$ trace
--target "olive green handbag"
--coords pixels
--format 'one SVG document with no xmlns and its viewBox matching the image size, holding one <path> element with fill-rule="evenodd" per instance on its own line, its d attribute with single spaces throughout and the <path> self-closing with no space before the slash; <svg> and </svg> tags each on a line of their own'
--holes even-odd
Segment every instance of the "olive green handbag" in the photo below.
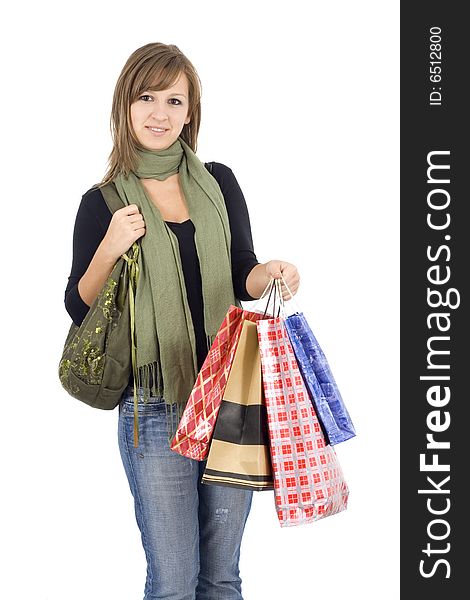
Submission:
<svg viewBox="0 0 470 600">
<path fill-rule="evenodd" d="M 131 371 L 135 366 L 134 303 L 138 274 L 138 264 L 139 244 L 135 241 L 129 250 L 119 258 L 101 291 L 91 306 L 80 326 L 72 323 L 67 336 L 59 366 L 58 373 L 62 386 L 73 397 L 93 407 L 107 410 L 114 409 L 119 403 L 123 393 L 129 382 Z M 116 190 L 114 183 L 110 183 L 101 188 L 102 194 L 111 213 L 125 206 Z"/>
</svg>

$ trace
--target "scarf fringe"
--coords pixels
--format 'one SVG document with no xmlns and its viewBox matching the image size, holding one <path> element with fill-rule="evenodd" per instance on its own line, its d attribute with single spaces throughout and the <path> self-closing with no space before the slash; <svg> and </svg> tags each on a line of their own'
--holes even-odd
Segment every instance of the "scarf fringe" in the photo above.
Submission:
<svg viewBox="0 0 470 600">
<path fill-rule="evenodd" d="M 160 363 L 156 361 L 154 362 L 140 366 L 137 371 L 137 386 L 143 389 L 143 399 L 146 404 L 151 396 L 158 397 L 163 395 L 163 381 Z M 150 381 L 152 382 L 150 387 Z"/>
<path fill-rule="evenodd" d="M 164 397 L 163 379 L 160 362 L 156 361 L 151 363 L 138 367 L 135 379 L 135 385 L 139 390 L 142 389 L 143 401 L 147 404 L 150 396 L 157 397 Z M 177 403 L 171 404 L 165 401 L 165 406 L 167 425 L 167 430 L 168 440 L 170 444 L 176 432 L 186 406 L 187 401 L 183 403 Z M 135 432 L 134 446 L 138 448 L 138 433 L 137 394 L 135 389 L 134 433 Z M 218 333 L 210 335 L 206 334 L 206 344 L 208 353 Z M 150 380 L 152 384 L 150 387 Z"/>
</svg>

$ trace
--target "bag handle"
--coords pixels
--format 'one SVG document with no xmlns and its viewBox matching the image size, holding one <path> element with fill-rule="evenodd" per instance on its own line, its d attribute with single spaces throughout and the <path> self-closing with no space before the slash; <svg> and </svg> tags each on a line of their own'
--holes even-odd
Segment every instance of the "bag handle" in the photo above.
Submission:
<svg viewBox="0 0 470 600">
<path fill-rule="evenodd" d="M 125 206 L 118 193 L 115 185 L 113 181 L 112 181 L 101 187 L 97 184 L 97 186 L 100 190 L 107 205 L 109 210 L 113 214 L 117 210 Z"/>
<path fill-rule="evenodd" d="M 275 278 L 271 277 L 260 297 L 256 302 L 252 310 L 254 311 L 265 295 L 269 287 L 269 294 L 266 307 L 264 314 L 265 316 L 269 304 L 272 292 L 274 291 L 273 310 L 273 316 L 275 312 L 276 296 L 277 296 L 279 304 L 278 309 L 278 315 L 282 312 L 283 319 L 288 317 L 285 305 L 285 301 L 282 296 L 281 289 L 281 279 L 284 284 L 291 297 L 286 302 L 293 302 L 295 312 L 300 313 L 300 309 L 294 298 L 294 296 L 281 273 L 281 278 Z"/>
<path fill-rule="evenodd" d="M 258 306 L 261 302 L 269 288 L 269 294 L 267 300 L 266 306 L 263 314 L 263 318 L 266 314 L 270 303 L 271 297 L 272 292 L 274 291 L 273 302 L 273 309 L 272 313 L 274 318 L 276 307 L 276 296 L 278 295 L 278 291 L 274 278 L 271 277 L 260 297 L 255 303 L 251 310 L 255 313 Z M 279 315 L 279 307 L 278 309 L 278 317 Z"/>
<path fill-rule="evenodd" d="M 285 302 L 292 302 L 294 307 L 294 311 L 298 313 L 302 312 L 301 311 L 297 303 L 294 298 L 294 296 L 281 273 L 281 277 L 282 281 L 285 286 L 291 297 L 286 301 L 283 300 L 281 295 L 283 308 L 285 308 Z M 280 289 L 280 282 L 278 279 L 279 287 L 279 291 Z"/>
</svg>

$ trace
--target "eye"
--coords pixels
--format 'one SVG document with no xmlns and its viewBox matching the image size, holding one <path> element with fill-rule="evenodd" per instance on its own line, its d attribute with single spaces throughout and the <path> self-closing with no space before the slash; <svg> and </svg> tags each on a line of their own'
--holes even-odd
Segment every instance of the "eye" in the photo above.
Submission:
<svg viewBox="0 0 470 600">
<path fill-rule="evenodd" d="M 171 101 L 176 101 L 176 104 L 173 105 L 177 106 L 182 104 L 182 103 L 179 99 L 175 98 L 172 98 L 168 101 L 173 102 Z M 153 99 L 151 98 L 153 97 L 147 94 L 145 94 L 140 96 L 139 95 L 139 100 L 147 98 Z M 147 102 L 147 100 L 142 100 L 145 102 Z"/>
</svg>

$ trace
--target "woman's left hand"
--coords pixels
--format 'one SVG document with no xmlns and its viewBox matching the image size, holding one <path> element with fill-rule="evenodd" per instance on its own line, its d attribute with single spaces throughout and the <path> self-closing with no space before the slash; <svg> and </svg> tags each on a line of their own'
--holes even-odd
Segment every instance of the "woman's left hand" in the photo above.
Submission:
<svg viewBox="0 0 470 600">
<path fill-rule="evenodd" d="M 276 260 L 272 260 L 264 264 L 266 267 L 266 274 L 268 278 L 272 277 L 276 279 L 281 279 L 281 286 L 282 298 L 286 301 L 292 297 L 283 283 L 281 278 L 281 274 L 293 295 L 297 293 L 300 283 L 300 276 L 295 265 L 284 261 Z"/>
</svg>

